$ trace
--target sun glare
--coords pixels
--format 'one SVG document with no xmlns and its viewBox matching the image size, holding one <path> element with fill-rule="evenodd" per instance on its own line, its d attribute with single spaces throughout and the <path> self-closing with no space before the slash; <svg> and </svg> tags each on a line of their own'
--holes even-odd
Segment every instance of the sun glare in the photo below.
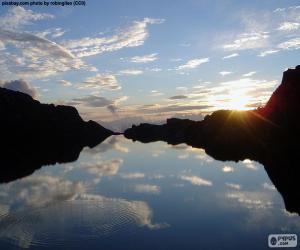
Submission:
<svg viewBox="0 0 300 250">
<path fill-rule="evenodd" d="M 248 105 L 250 100 L 250 96 L 248 96 L 242 91 L 237 91 L 230 93 L 230 95 L 228 97 L 228 101 L 224 102 L 224 108 L 227 109 L 244 110 L 248 109 L 250 108 L 246 106 Z"/>
</svg>

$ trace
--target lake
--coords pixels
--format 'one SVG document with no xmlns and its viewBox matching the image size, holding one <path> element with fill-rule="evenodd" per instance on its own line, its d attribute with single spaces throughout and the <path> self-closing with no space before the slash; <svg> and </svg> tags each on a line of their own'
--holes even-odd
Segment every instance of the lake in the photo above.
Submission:
<svg viewBox="0 0 300 250">
<path fill-rule="evenodd" d="M 120 135 L 107 138 L 104 142 L 91 149 L 85 148 L 76 162 L 46 166 L 36 171 L 31 175 L 9 183 L 0 185 L 0 249 L 268 249 L 268 234 L 287 233 L 300 234 L 300 220 L 298 215 L 287 212 L 282 198 L 270 180 L 262 165 L 250 160 L 240 162 L 224 161 L 217 161 L 209 156 L 201 149 L 193 148 L 184 144 L 173 146 L 163 142 L 145 144 L 130 141 Z"/>
</svg>

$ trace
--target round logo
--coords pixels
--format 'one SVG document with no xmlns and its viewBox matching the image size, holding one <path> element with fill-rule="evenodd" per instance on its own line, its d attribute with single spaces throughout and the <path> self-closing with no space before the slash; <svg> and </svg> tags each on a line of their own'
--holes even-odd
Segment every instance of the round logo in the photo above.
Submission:
<svg viewBox="0 0 300 250">
<path fill-rule="evenodd" d="M 271 245 L 276 245 L 277 243 L 277 239 L 274 237 L 273 236 L 270 240 Z"/>
</svg>

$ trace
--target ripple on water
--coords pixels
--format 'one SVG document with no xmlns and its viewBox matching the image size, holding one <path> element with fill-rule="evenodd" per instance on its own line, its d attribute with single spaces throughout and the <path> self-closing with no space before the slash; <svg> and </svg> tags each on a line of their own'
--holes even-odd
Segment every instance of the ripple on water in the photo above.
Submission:
<svg viewBox="0 0 300 250">
<path fill-rule="evenodd" d="M 102 198 L 97 200 L 80 200 L 61 202 L 41 208 L 28 208 L 24 210 L 6 214 L 0 217 L 0 240 L 8 242 L 19 247 L 26 248 L 33 246 L 45 247 L 49 248 L 54 247 L 65 246 L 69 244 L 76 247 L 76 243 L 89 240 L 95 240 L 101 238 L 110 238 L 117 234 L 130 234 L 144 226 L 151 228 L 151 211 L 145 202 L 129 201 L 121 199 L 114 199 Z"/>
</svg>

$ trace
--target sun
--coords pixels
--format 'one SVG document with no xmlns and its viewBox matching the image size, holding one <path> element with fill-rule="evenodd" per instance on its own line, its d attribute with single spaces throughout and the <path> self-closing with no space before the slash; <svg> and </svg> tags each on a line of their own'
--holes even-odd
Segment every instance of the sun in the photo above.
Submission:
<svg viewBox="0 0 300 250">
<path fill-rule="evenodd" d="M 249 106 L 250 100 L 250 96 L 248 96 L 244 91 L 240 91 L 240 90 L 238 91 L 231 91 L 228 96 L 227 100 L 223 103 L 223 108 L 228 109 L 241 110 L 245 110 L 249 109 L 248 104 Z"/>
</svg>

